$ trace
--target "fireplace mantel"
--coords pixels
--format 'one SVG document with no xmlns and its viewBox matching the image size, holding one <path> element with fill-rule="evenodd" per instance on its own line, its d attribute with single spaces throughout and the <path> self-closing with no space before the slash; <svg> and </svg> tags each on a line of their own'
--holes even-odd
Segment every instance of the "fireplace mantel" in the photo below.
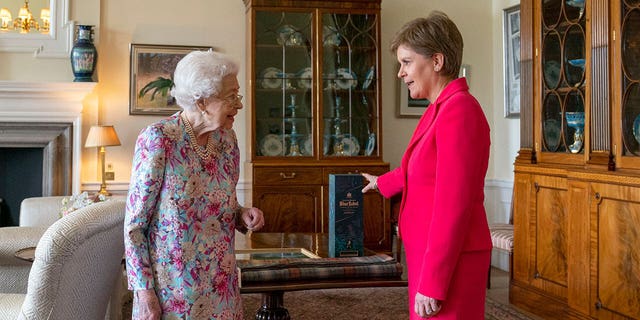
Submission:
<svg viewBox="0 0 640 320">
<path fill-rule="evenodd" d="M 77 194 L 80 190 L 80 182 L 82 151 L 82 121 L 83 101 L 88 94 L 92 92 L 96 84 L 95 82 L 28 82 L 0 81 L 0 122 L 52 123 L 73 123 L 73 143 L 72 150 L 73 154 L 72 165 L 72 192 Z M 4 134 L 0 129 L 0 135 Z"/>
</svg>

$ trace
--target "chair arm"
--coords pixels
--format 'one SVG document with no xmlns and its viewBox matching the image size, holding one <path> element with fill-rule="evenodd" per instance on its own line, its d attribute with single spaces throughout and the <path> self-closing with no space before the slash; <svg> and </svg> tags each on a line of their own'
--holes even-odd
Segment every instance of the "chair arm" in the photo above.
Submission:
<svg viewBox="0 0 640 320">
<path fill-rule="evenodd" d="M 14 255 L 16 251 L 29 247 L 35 247 L 47 228 L 45 227 L 4 227 L 0 229 L 0 266 L 7 265 L 30 265 L 30 263 L 16 258 Z"/>
<path fill-rule="evenodd" d="M 21 249 L 29 247 L 35 247 L 46 230 L 46 227 L 4 227 L 0 229 L 0 293 L 26 293 L 29 272 L 31 268 L 31 262 L 24 261 L 15 257 L 15 252 Z"/>
</svg>

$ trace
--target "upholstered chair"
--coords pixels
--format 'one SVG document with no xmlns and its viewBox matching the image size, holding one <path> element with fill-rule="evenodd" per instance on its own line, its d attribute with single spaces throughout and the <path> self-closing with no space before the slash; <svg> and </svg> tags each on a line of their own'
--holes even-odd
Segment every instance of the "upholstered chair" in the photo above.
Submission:
<svg viewBox="0 0 640 320">
<path fill-rule="evenodd" d="M 29 247 L 35 247 L 47 228 L 59 219 L 63 196 L 51 196 L 49 197 L 33 197 L 24 199 L 21 203 L 19 223 L 19 227 L 6 227 L 0 228 L 0 293 L 26 293 L 27 289 L 27 282 L 32 263 L 15 258 L 15 252 L 21 249 Z"/>
<path fill-rule="evenodd" d="M 49 227 L 60 218 L 60 214 L 62 206 L 62 200 L 66 197 L 62 196 L 49 196 L 45 197 L 33 197 L 24 199 L 21 203 L 19 222 L 19 226 L 24 227 L 39 227 L 37 226 Z"/>
<path fill-rule="evenodd" d="M 512 193 L 512 199 L 509 214 L 509 223 L 494 223 L 489 225 L 490 232 L 492 241 L 493 249 L 509 254 L 509 271 L 512 276 L 513 272 L 513 260 L 514 238 L 513 213 L 514 207 L 514 197 Z M 487 289 L 491 289 L 491 265 L 489 268 L 489 275 L 487 285 Z"/>
<path fill-rule="evenodd" d="M 26 294 L 0 294 L 0 319 L 88 319 L 119 318 L 110 313 L 121 310 L 121 294 L 113 294 L 122 283 L 122 259 L 124 251 L 123 238 L 123 224 L 125 212 L 125 202 L 120 199 L 113 199 L 85 207 L 63 217 L 52 224 L 44 233 L 37 243 L 34 262 L 28 277 L 28 286 Z"/>
</svg>

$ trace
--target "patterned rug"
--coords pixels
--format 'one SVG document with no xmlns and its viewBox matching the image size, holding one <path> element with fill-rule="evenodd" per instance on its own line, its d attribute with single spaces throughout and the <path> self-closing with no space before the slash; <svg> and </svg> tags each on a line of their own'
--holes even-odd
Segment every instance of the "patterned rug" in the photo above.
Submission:
<svg viewBox="0 0 640 320">
<path fill-rule="evenodd" d="M 357 289 L 335 289 L 287 292 L 284 296 L 285 305 L 289 311 L 292 320 L 312 319 L 317 320 L 396 320 L 405 320 L 409 318 L 408 313 L 406 288 L 359 288 Z M 500 303 L 487 298 L 486 303 L 485 320 L 534 320 L 512 306 Z M 243 294 L 245 320 L 255 320 L 255 312 L 260 308 L 261 298 L 260 294 Z M 131 319 L 131 296 L 129 293 L 123 304 L 123 319 Z"/>
<path fill-rule="evenodd" d="M 284 304 L 293 320 L 303 320 L 307 319 L 320 320 L 358 320 L 362 319 L 381 320 L 405 320 L 409 318 L 408 311 L 408 302 L 406 288 L 359 288 L 357 289 L 334 289 L 288 292 L 284 294 Z M 502 304 L 487 298 L 485 316 L 485 320 L 533 320 L 512 306 Z M 257 294 L 243 294 L 245 320 L 255 319 L 254 315 L 261 305 L 261 296 Z"/>
</svg>

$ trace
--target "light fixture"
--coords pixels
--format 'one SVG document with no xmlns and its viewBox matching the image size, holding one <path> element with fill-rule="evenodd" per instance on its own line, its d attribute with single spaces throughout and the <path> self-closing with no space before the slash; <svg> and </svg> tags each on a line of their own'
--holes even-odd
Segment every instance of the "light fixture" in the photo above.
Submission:
<svg viewBox="0 0 640 320">
<path fill-rule="evenodd" d="M 85 147 L 99 147 L 99 152 L 101 164 L 101 186 L 98 193 L 107 196 L 111 194 L 106 189 L 107 186 L 105 180 L 105 146 L 117 146 L 121 145 L 120 141 L 113 126 L 99 125 L 95 125 L 90 128 L 85 145 Z"/>
<path fill-rule="evenodd" d="M 41 9 L 40 19 L 42 20 L 42 24 L 39 30 L 43 33 L 48 33 L 50 30 L 50 22 L 51 16 L 49 8 L 45 8 Z"/>
<path fill-rule="evenodd" d="M 13 25 L 12 26 L 12 21 L 13 19 L 10 11 L 6 8 L 1 8 L 0 11 L 0 30 L 9 30 Z"/>
<path fill-rule="evenodd" d="M 0 9 L 0 31 L 8 31 L 12 29 L 24 34 L 29 32 L 33 29 L 46 34 L 50 32 L 51 15 L 49 7 L 41 9 L 40 13 L 41 25 L 34 19 L 29 7 L 29 0 L 25 0 L 24 6 L 19 9 L 17 18 L 13 21 L 11 11 L 7 8 Z"/>
<path fill-rule="evenodd" d="M 24 6 L 19 10 L 18 17 L 14 22 L 14 27 L 20 28 L 20 33 L 28 33 L 32 27 L 33 28 L 38 29 L 39 27 L 37 21 L 34 20 L 31 13 L 28 0 L 25 0 Z"/>
</svg>

